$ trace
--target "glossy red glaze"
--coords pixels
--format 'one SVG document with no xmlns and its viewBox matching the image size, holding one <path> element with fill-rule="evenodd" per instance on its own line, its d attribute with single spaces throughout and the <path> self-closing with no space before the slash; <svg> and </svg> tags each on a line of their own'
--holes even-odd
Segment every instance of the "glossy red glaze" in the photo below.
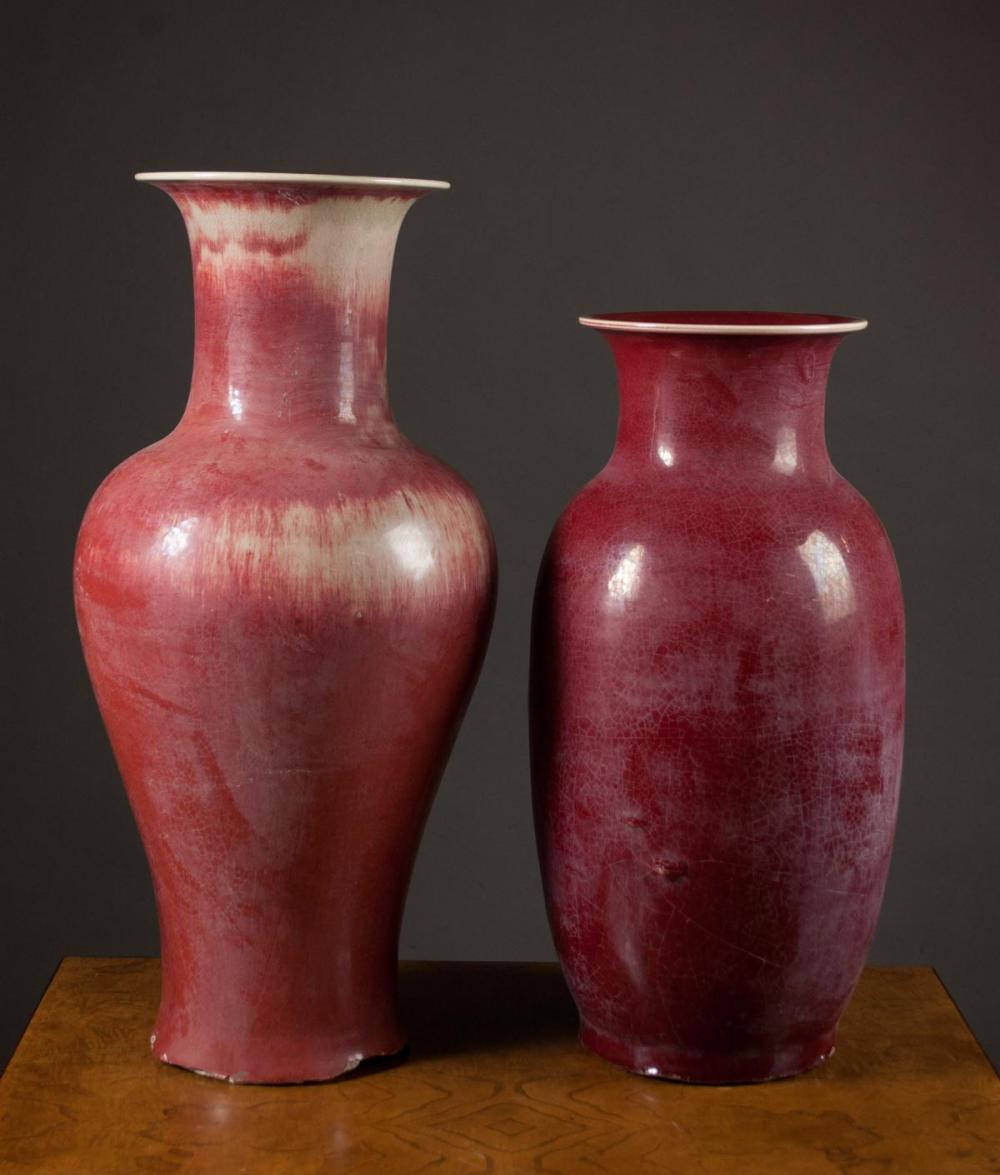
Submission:
<svg viewBox="0 0 1000 1175">
<path fill-rule="evenodd" d="M 420 832 L 481 661 L 492 616 L 495 570 L 490 530 L 472 492 L 456 474 L 406 441 L 394 425 L 386 398 L 384 352 L 388 284 L 396 230 L 417 193 L 289 186 L 170 183 L 166 186 L 187 220 L 195 264 L 196 356 L 188 409 L 172 434 L 124 462 L 100 487 L 84 518 L 76 558 L 76 604 L 88 667 L 151 866 L 161 926 L 164 993 L 151 1044 L 159 1059 L 234 1081 L 288 1082 L 328 1078 L 405 1044 L 395 999 L 398 928 Z"/>
<path fill-rule="evenodd" d="M 843 335 L 690 334 L 682 327 L 720 323 L 714 315 L 633 315 L 604 325 L 620 371 L 621 412 L 616 448 L 606 468 L 572 501 L 555 528 L 539 575 L 533 645 L 533 761 L 537 832 L 549 913 L 564 970 L 580 1011 L 583 1043 L 637 1073 L 703 1082 L 759 1081 L 802 1071 L 832 1052 L 837 1022 L 859 977 L 880 908 L 893 839 L 901 762 L 904 689 L 903 612 L 896 567 L 888 540 L 873 510 L 830 464 L 822 428 L 828 363 Z M 721 315 L 725 326 L 804 326 L 836 319 Z"/>
</svg>

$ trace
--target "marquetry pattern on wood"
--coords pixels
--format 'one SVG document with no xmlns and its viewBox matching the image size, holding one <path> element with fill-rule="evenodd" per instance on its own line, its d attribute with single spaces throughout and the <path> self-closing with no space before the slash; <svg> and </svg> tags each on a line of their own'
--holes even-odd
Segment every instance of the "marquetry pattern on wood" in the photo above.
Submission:
<svg viewBox="0 0 1000 1175">
<path fill-rule="evenodd" d="M 413 1046 L 403 1062 L 369 1064 L 337 1082 L 293 1087 L 232 1086 L 157 1063 L 149 1052 L 148 1037 L 158 995 L 159 969 L 156 960 L 69 958 L 62 963 L 0 1085 L 0 1170 L 87 1173 L 316 1173 L 471 1172 L 627 1173 L 843 1175 L 1000 1172 L 1000 1082 L 933 972 L 927 968 L 868 969 L 844 1021 L 838 1051 L 829 1064 L 799 1078 L 758 1086 L 692 1087 L 631 1076 L 586 1053 L 576 1041 L 574 1012 L 556 967 L 538 964 L 403 964 L 401 985 Z"/>
</svg>

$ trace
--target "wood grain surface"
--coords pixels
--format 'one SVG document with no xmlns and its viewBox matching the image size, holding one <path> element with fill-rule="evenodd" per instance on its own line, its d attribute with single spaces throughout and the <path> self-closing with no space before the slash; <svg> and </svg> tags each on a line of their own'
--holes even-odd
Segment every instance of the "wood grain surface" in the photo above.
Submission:
<svg viewBox="0 0 1000 1175">
<path fill-rule="evenodd" d="M 586 1053 L 577 1042 L 575 1015 L 557 968 L 546 964 L 410 963 L 402 966 L 402 994 L 413 1046 L 404 1059 L 368 1065 L 333 1083 L 286 1087 L 233 1086 L 160 1064 L 149 1053 L 148 1038 L 158 996 L 159 964 L 155 959 L 66 958 L 48 989 L 0 1085 L 0 1170 L 89 1173 L 296 1172 L 676 1172 L 682 1175 L 793 1172 L 797 1175 L 1000 1172 L 1000 1081 L 930 968 L 869 968 L 843 1022 L 838 1052 L 828 1064 L 801 1077 L 757 1086 L 692 1087 L 631 1076 Z"/>
</svg>

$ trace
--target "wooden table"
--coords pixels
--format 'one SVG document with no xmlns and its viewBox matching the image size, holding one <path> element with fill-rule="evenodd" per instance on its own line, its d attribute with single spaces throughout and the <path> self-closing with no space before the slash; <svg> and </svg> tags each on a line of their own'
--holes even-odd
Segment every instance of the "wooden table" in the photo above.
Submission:
<svg viewBox="0 0 1000 1175">
<path fill-rule="evenodd" d="M 403 1063 L 376 1063 L 333 1083 L 286 1087 L 232 1086 L 155 1062 L 147 1046 L 160 984 L 156 959 L 64 959 L 0 1084 L 0 1170 L 89 1173 L 285 1172 L 630 1172 L 828 1175 L 1000 1172 L 1000 1082 L 932 970 L 920 967 L 868 969 L 843 1023 L 838 1052 L 828 1064 L 802 1077 L 758 1086 L 692 1087 L 631 1076 L 586 1053 L 576 1042 L 574 1011 L 555 966 L 544 964 L 403 964 L 401 984 L 413 1050 Z"/>
</svg>

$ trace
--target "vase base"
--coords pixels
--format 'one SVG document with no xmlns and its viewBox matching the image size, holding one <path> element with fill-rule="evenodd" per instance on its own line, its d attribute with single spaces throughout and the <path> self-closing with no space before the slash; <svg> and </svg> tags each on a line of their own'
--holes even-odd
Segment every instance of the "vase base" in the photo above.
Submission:
<svg viewBox="0 0 1000 1175">
<path fill-rule="evenodd" d="M 785 1045 L 775 1049 L 719 1054 L 680 1049 L 668 1045 L 623 1041 L 581 1022 L 580 1039 L 584 1046 L 605 1060 L 639 1075 L 694 1084 L 739 1084 L 764 1082 L 795 1076 L 819 1065 L 834 1053 L 836 1032 L 832 1030 L 808 1040 Z"/>
<path fill-rule="evenodd" d="M 289 1085 L 327 1082 L 348 1076 L 364 1064 L 388 1063 L 402 1058 L 408 1048 L 408 1042 L 404 1039 L 385 1048 L 360 1049 L 346 1054 L 340 1053 L 303 1063 L 253 1064 L 226 1072 L 203 1067 L 193 1059 L 187 1060 L 160 1050 L 154 1042 L 152 1050 L 157 1060 L 164 1064 L 191 1072 L 199 1076 L 233 1084 L 268 1085 Z"/>
</svg>

